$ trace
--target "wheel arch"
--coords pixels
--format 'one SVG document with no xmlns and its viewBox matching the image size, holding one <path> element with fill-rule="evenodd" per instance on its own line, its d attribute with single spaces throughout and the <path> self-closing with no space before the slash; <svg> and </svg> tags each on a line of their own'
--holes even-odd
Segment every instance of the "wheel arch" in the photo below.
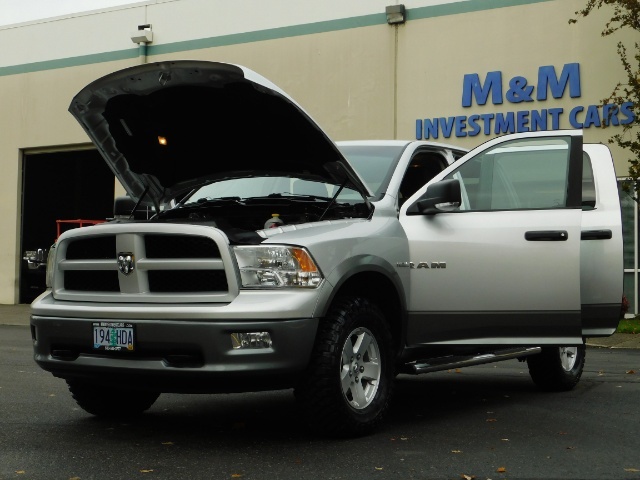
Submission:
<svg viewBox="0 0 640 480">
<path fill-rule="evenodd" d="M 388 262 L 381 259 L 376 263 L 369 256 L 350 268 L 347 274 L 339 275 L 339 279 L 323 302 L 318 307 L 317 312 L 319 317 L 324 317 L 337 299 L 345 297 L 358 297 L 365 298 L 381 309 L 389 325 L 393 338 L 396 352 L 400 352 L 406 324 L 406 299 L 403 286 L 400 278 Z M 384 301 L 379 300 L 384 297 Z"/>
</svg>

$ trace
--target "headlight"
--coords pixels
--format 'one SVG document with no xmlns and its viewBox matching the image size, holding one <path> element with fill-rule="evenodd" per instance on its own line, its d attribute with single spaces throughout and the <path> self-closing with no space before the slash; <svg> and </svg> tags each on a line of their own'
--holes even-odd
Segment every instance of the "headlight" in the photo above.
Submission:
<svg viewBox="0 0 640 480">
<path fill-rule="evenodd" d="M 47 258 L 46 275 L 45 279 L 47 288 L 52 288 L 53 282 L 53 277 L 55 264 L 56 250 L 56 244 L 53 244 L 49 250 Z"/>
<path fill-rule="evenodd" d="M 237 246 L 233 248 L 241 274 L 242 287 L 249 288 L 270 287 L 298 287 L 315 288 L 320 284 L 323 278 L 315 263 L 306 249 L 298 247 L 266 245 L 262 246 Z"/>
</svg>

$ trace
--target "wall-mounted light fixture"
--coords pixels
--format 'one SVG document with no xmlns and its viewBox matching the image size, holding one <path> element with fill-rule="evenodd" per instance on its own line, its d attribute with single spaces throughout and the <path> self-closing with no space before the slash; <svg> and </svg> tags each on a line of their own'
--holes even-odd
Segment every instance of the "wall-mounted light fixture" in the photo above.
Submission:
<svg viewBox="0 0 640 480">
<path fill-rule="evenodd" d="M 147 24 L 143 25 L 139 25 L 138 30 L 131 33 L 130 37 L 133 43 L 139 44 L 139 60 L 140 64 L 145 64 L 147 61 L 147 44 L 153 42 L 153 35 L 152 28 L 151 24 Z"/>
<path fill-rule="evenodd" d="M 406 12 L 405 7 L 402 3 L 398 5 L 392 5 L 386 7 L 386 15 L 388 25 L 402 24 L 406 22 Z"/>
<path fill-rule="evenodd" d="M 152 26 L 149 24 L 145 25 L 139 25 L 137 31 L 131 33 L 131 38 L 132 42 L 137 44 L 144 43 L 149 43 L 153 41 L 153 37 Z"/>
</svg>

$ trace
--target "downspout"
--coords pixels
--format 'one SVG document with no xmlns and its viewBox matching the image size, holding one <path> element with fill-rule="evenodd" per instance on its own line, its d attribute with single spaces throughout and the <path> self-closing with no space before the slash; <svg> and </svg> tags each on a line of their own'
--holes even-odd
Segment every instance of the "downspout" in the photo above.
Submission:
<svg viewBox="0 0 640 480">
<path fill-rule="evenodd" d="M 394 54 L 393 65 L 394 70 L 393 75 L 393 96 L 394 94 L 393 102 L 393 138 L 398 140 L 398 47 L 399 25 L 395 25 L 394 40 L 395 42 L 393 56 Z"/>
<path fill-rule="evenodd" d="M 394 40 L 393 63 L 393 138 L 398 139 L 398 65 L 399 43 L 399 27 L 405 23 L 407 18 L 405 6 L 402 3 L 397 5 L 387 6 L 385 10 L 387 22 L 390 26 L 394 27 Z"/>
<path fill-rule="evenodd" d="M 146 64 L 147 62 L 147 43 L 145 42 L 140 42 L 139 45 L 139 64 Z"/>
</svg>

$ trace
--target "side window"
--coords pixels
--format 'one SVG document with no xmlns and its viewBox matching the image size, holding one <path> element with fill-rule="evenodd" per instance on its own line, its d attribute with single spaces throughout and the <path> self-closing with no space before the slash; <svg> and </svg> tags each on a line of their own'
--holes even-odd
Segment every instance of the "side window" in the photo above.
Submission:
<svg viewBox="0 0 640 480">
<path fill-rule="evenodd" d="M 591 210 L 595 209 L 596 203 L 596 192 L 593 172 L 590 158 L 585 152 L 583 155 L 583 166 L 582 189 L 582 210 Z"/>
<path fill-rule="evenodd" d="M 452 152 L 452 156 L 453 154 L 454 161 L 456 161 L 463 157 L 466 153 L 467 152 L 453 151 Z"/>
<path fill-rule="evenodd" d="M 400 188 L 400 204 L 401 204 L 429 181 L 436 175 L 442 171 L 447 165 L 445 158 L 440 154 L 436 152 L 420 152 L 413 157 L 402 180 Z"/>
<path fill-rule="evenodd" d="M 461 183 L 463 194 L 463 205 L 460 209 L 477 211 L 562 208 L 566 206 L 569 158 L 569 139 L 561 137 L 543 137 L 531 139 L 517 140 L 504 143 L 487 150 L 464 164 L 444 179 L 457 178 Z"/>
</svg>

